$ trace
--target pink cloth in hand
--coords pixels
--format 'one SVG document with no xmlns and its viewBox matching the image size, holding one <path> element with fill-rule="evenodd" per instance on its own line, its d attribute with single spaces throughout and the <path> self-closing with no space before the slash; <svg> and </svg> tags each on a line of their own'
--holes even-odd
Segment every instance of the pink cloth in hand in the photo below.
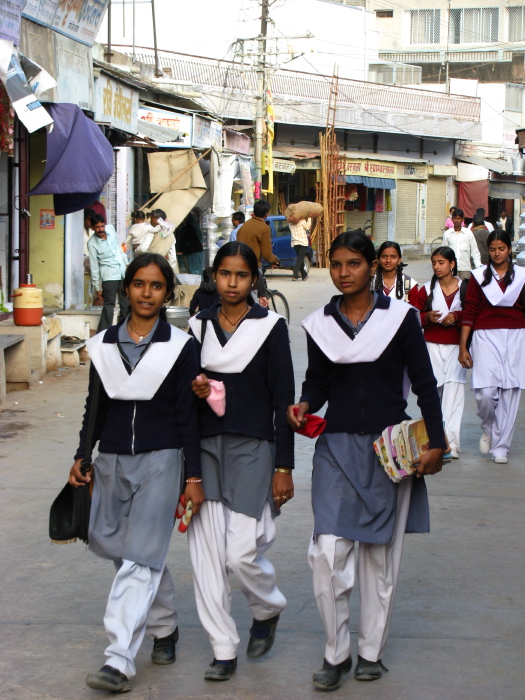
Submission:
<svg viewBox="0 0 525 700">
<path fill-rule="evenodd" d="M 206 400 L 213 411 L 220 417 L 224 416 L 226 405 L 226 395 L 224 383 L 218 380 L 208 379 L 211 391 Z"/>
</svg>

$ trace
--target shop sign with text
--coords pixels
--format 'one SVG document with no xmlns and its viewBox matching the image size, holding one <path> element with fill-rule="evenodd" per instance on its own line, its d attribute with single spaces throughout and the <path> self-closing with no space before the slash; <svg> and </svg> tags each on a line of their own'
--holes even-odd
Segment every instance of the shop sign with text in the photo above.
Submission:
<svg viewBox="0 0 525 700">
<path fill-rule="evenodd" d="M 384 162 L 372 160 L 346 160 L 346 175 L 358 175 L 365 177 L 396 178 L 398 171 L 398 164 L 396 163 Z"/>
<path fill-rule="evenodd" d="M 95 122 L 106 123 L 119 130 L 133 134 L 137 134 L 138 92 L 106 76 L 100 76 L 95 83 Z"/>
</svg>

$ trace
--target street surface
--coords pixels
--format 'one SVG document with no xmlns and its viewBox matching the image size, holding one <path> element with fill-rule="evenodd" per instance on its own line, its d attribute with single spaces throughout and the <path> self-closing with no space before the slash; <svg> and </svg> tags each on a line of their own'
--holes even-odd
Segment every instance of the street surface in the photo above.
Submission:
<svg viewBox="0 0 525 700">
<path fill-rule="evenodd" d="M 480 429 L 469 387 L 462 431 L 462 455 L 437 476 L 427 478 L 431 508 L 431 534 L 407 535 L 389 643 L 383 661 L 391 671 L 375 683 L 357 683 L 350 674 L 332 697 L 374 700 L 517 700 L 524 698 L 523 669 L 525 660 L 524 535 L 525 470 L 523 461 L 525 405 L 521 408 L 509 464 L 497 466 L 478 452 Z M 49 506 L 65 482 L 73 459 L 86 392 L 88 367 L 52 372 L 31 391 L 11 393 L 0 411 L 1 525 L 2 557 L 0 627 L 0 699 L 15 700 L 106 698 L 110 695 L 85 687 L 85 676 L 103 666 L 107 641 L 101 621 L 114 571 L 110 562 L 95 557 L 81 544 L 51 545 L 47 536 Z M 278 583 L 289 601 L 278 628 L 275 646 L 264 660 L 248 661 L 244 655 L 252 619 L 244 599 L 233 579 L 233 611 L 241 637 L 237 674 L 227 683 L 206 683 L 202 676 L 213 655 L 196 613 L 186 537 L 175 530 L 168 558 L 178 597 L 180 639 L 175 666 L 155 666 L 150 662 L 151 641 L 146 639 L 137 659 L 138 672 L 130 698 L 135 700 L 181 698 L 236 700 L 308 699 L 321 696 L 311 686 L 311 675 L 322 665 L 324 636 L 314 600 L 306 555 L 312 523 L 309 495 L 313 441 L 298 436 L 296 446 L 295 499 L 285 506 L 278 522 L 278 538 L 269 556 L 277 568 Z M 334 292 L 327 270 L 314 269 L 306 282 L 292 282 L 289 270 L 268 274 L 269 286 L 283 291 L 291 306 L 291 337 L 298 393 L 306 365 L 306 347 L 299 321 L 327 301 Z M 414 261 L 405 270 L 422 284 L 431 277 L 428 261 Z M 352 597 L 352 632 L 357 631 L 357 589 Z M 420 415 L 412 399 L 411 416 Z M 357 656 L 355 633 L 352 652 Z"/>
</svg>

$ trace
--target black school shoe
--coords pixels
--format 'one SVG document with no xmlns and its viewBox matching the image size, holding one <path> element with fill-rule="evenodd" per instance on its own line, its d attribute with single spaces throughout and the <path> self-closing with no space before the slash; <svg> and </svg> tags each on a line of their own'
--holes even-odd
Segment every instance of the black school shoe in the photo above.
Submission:
<svg viewBox="0 0 525 700">
<path fill-rule="evenodd" d="M 214 658 L 213 662 L 209 666 L 205 673 L 204 678 L 211 681 L 225 681 L 230 679 L 232 674 L 235 672 L 237 665 L 237 659 L 235 658 L 231 660 L 223 661 L 218 661 Z"/>
<path fill-rule="evenodd" d="M 262 657 L 270 650 L 273 645 L 275 640 L 277 624 L 280 616 L 277 615 L 267 620 L 261 621 L 254 619 L 250 632 L 250 638 L 247 649 L 247 655 L 249 659 L 257 659 Z"/>
<path fill-rule="evenodd" d="M 178 626 L 169 636 L 162 638 L 154 638 L 153 650 L 151 655 L 152 663 L 160 665 L 166 665 L 174 663 L 176 659 L 175 647 L 179 639 Z"/>
<path fill-rule="evenodd" d="M 358 655 L 358 661 L 354 675 L 356 680 L 363 681 L 372 681 L 380 679 L 383 671 L 388 672 L 388 669 L 382 664 L 381 660 L 374 662 L 369 661 Z"/>
<path fill-rule="evenodd" d="M 105 664 L 97 673 L 89 674 L 86 679 L 86 684 L 93 689 L 104 690 L 121 693 L 132 691 L 132 685 L 128 678 L 122 673 L 116 669 Z"/>
<path fill-rule="evenodd" d="M 324 691 L 331 691 L 340 688 L 342 676 L 350 671 L 352 667 L 352 659 L 351 655 L 344 661 L 337 665 L 333 665 L 325 660 L 323 662 L 323 667 L 313 675 L 313 684 L 316 689 Z"/>
</svg>

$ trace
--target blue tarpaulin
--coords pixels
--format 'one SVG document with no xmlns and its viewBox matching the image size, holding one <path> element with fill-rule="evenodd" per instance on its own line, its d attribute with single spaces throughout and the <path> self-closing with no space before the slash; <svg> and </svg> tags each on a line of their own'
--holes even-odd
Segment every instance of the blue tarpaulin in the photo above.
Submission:
<svg viewBox="0 0 525 700">
<path fill-rule="evenodd" d="M 356 175 L 346 175 L 345 179 L 346 183 L 353 184 L 362 184 L 369 188 L 375 188 L 391 190 L 396 188 L 396 180 L 392 178 L 379 178 Z"/>
<path fill-rule="evenodd" d="M 97 199 L 113 172 L 113 148 L 97 124 L 85 116 L 81 109 L 73 104 L 47 104 L 46 109 L 54 120 L 54 127 L 47 135 L 47 146 L 46 165 L 42 179 L 29 193 L 29 195 L 54 194 L 54 210 L 57 215 L 67 214 L 86 208 Z"/>
</svg>

